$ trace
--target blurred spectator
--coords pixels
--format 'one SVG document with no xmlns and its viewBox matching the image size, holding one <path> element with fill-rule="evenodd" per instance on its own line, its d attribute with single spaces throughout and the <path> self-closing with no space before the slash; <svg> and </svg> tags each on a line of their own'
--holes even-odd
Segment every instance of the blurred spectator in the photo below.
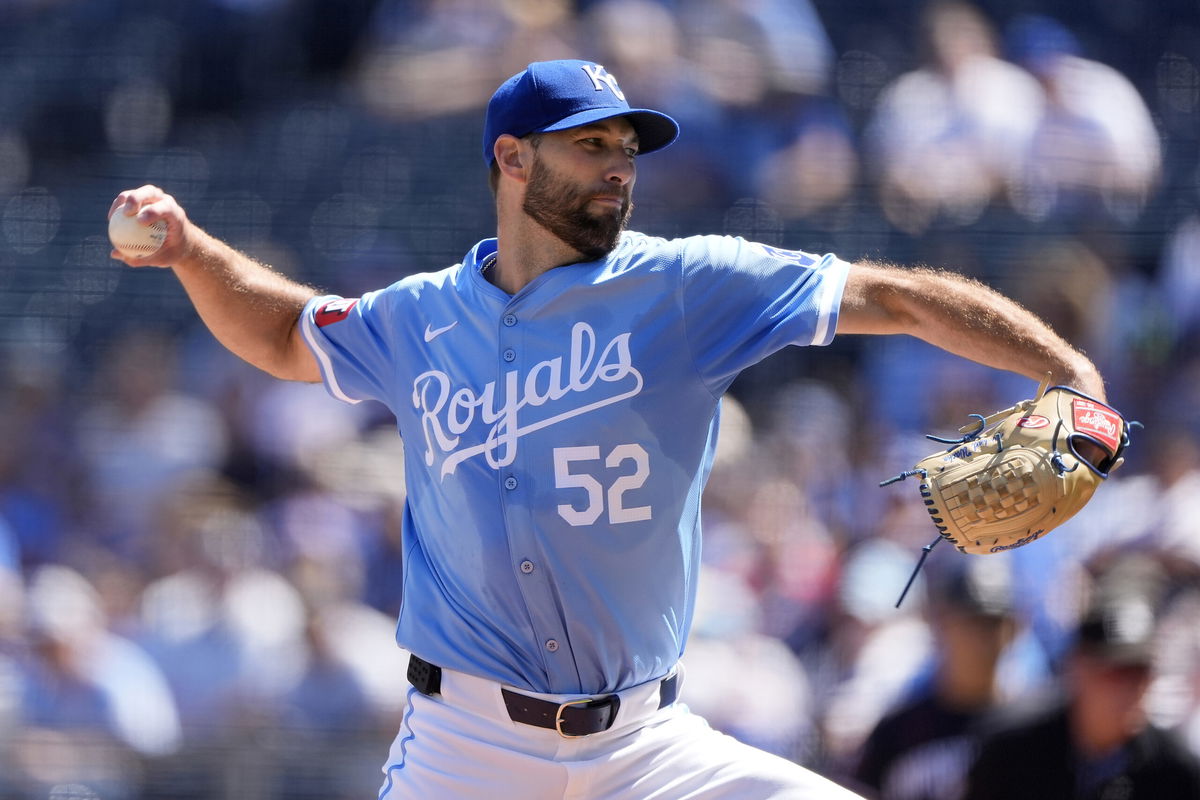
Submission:
<svg viewBox="0 0 1200 800">
<path fill-rule="evenodd" d="M 965 800 L 1022 797 L 1030 800 L 1076 798 L 1097 799 L 1117 797 L 1133 800 L 1200 797 L 1200 762 L 1172 736 L 1148 721 L 1146 701 L 1155 666 L 1157 616 L 1162 590 L 1162 578 L 1154 564 L 1131 558 L 1118 563 L 1098 579 L 1091 601 L 1077 628 L 1075 641 L 1066 661 L 1060 703 L 986 737 L 969 778 Z"/>
<path fill-rule="evenodd" d="M 798 761 L 807 754 L 813 734 L 810 689 L 806 674 L 798 659 L 779 639 L 762 633 L 760 603 L 752 590 L 737 577 L 706 568 L 699 584 L 696 614 L 685 661 L 685 680 L 688 684 L 688 705 L 715 728 L 766 751 Z"/>
<path fill-rule="evenodd" d="M 363 545 L 365 538 L 362 518 L 330 492 L 315 490 L 292 492 L 270 507 L 269 512 L 281 536 L 282 554 L 287 562 L 286 572 L 290 583 L 298 589 L 307 602 L 316 604 L 357 598 L 362 595 L 364 578 Z"/>
<path fill-rule="evenodd" d="M 702 71 L 715 84 L 709 88 L 715 95 L 737 104 L 758 100 L 755 90 L 816 95 L 826 89 L 833 58 L 832 44 L 810 0 L 697 0 L 679 4 L 680 24 L 696 48 L 693 55 Z M 743 70 L 753 62 L 744 60 L 746 49 L 756 44 L 762 45 L 755 59 L 762 59 L 760 69 Z M 731 53 L 741 54 L 744 58 L 726 62 L 720 56 Z M 704 52 L 710 48 L 718 52 Z"/>
<path fill-rule="evenodd" d="M 932 646 L 932 633 L 909 601 L 898 611 L 894 605 L 915 564 L 915 552 L 883 537 L 862 541 L 846 554 L 838 588 L 837 605 L 830 610 L 830 636 L 815 653 L 808 669 L 814 680 L 814 696 L 819 698 L 817 712 L 826 758 L 838 774 L 848 774 L 866 738 L 889 708 L 895 705 L 928 659 Z"/>
<path fill-rule="evenodd" d="M 366 105 L 386 116 L 404 120 L 453 114 L 485 106 L 496 83 L 532 61 L 566 57 L 573 50 L 571 6 L 563 0 L 522 0 L 500 4 L 483 0 L 432 0 L 423 4 L 403 0 L 381 0 L 361 60 L 359 83 Z"/>
<path fill-rule="evenodd" d="M 1125 76 L 1107 65 L 1081 56 L 1081 45 L 1073 33 L 1052 18 L 1028 14 L 1013 21 L 1007 30 L 1008 48 L 1014 60 L 1027 68 L 1043 85 L 1047 102 L 1032 138 L 1028 139 L 1021 172 L 1012 190 L 1012 201 L 1020 212 L 1037 221 L 1053 216 L 1095 225 L 1097 213 L 1110 220 L 1127 223 L 1136 218 L 1158 180 L 1161 163 L 1159 136 L 1143 99 Z"/>
<path fill-rule="evenodd" d="M 811 101 L 802 117 L 796 120 L 793 138 L 767 157 L 758 168 L 755 175 L 759 194 L 786 219 L 810 218 L 820 212 L 837 209 L 851 194 L 858 175 L 859 156 L 847 120 L 834 106 L 822 101 Z"/>
<path fill-rule="evenodd" d="M 227 439 L 225 423 L 207 403 L 175 390 L 173 365 L 176 355 L 170 338 L 147 330 L 134 330 L 110 342 L 104 367 L 99 372 L 96 400 L 79 419 L 80 448 L 92 483 L 96 513 L 88 522 L 92 535 L 107 541 L 120 555 L 135 560 L 145 558 L 158 503 L 171 484 L 193 469 L 217 466 L 224 457 Z"/>
<path fill-rule="evenodd" d="M 179 724 L 174 702 L 162 673 L 138 645 L 108 632 L 99 597 L 84 576 L 62 566 L 44 566 L 35 573 L 28 588 L 30 635 L 38 660 L 29 672 L 25 709 L 28 723 L 48 727 L 83 728 L 109 732 L 139 752 L 159 755 L 171 752 L 179 745 Z"/>
<path fill-rule="evenodd" d="M 27 594 L 30 658 L 23 673 L 22 732 L 16 742 L 18 760 L 17 785 L 36 785 L 40 782 L 87 781 L 119 797 L 128 796 L 138 782 L 128 754 L 160 756 L 174 752 L 180 744 L 180 731 L 174 701 L 161 672 L 139 646 L 108 631 L 95 590 L 84 577 L 67 568 L 53 565 L 39 568 L 30 581 Z"/>
<path fill-rule="evenodd" d="M 745 564 L 746 571 L 742 576 L 756 592 L 762 615 L 762 632 L 781 639 L 803 641 L 828 604 L 836 585 L 838 568 L 835 542 L 829 531 L 813 513 L 810 503 L 795 484 L 781 477 L 764 477 L 762 483 L 752 493 L 742 519 L 753 555 Z"/>
<path fill-rule="evenodd" d="M 1023 70 L 1000 59 L 992 25 L 976 6 L 957 0 L 934 0 L 925 7 L 921 21 L 927 64 L 901 76 L 884 90 L 865 135 L 879 172 L 879 189 L 883 210 L 892 224 L 910 233 L 921 233 L 939 216 L 961 225 L 976 221 L 1018 169 L 1020 155 L 1027 150 L 1046 100 L 1034 79 Z"/>
<path fill-rule="evenodd" d="M 162 667 L 180 703 L 180 711 L 186 736 L 200 738 L 218 732 L 221 726 L 229 722 L 236 699 L 233 686 L 239 669 L 238 658 L 232 636 L 219 626 L 212 589 L 195 574 L 179 574 L 162 579 L 150 585 L 143 594 L 144 618 L 143 644 Z"/>
<path fill-rule="evenodd" d="M 307 664 L 299 679 L 283 698 L 284 717 L 286 724 L 308 731 L 319 731 L 327 734 L 342 735 L 360 728 L 367 728 L 372 720 L 372 711 L 367 694 L 354 671 L 341 660 L 330 637 L 329 621 L 318 612 L 310 614 L 305 630 L 307 646 Z"/>
<path fill-rule="evenodd" d="M 886 714 L 867 738 L 853 776 L 868 793 L 883 800 L 956 800 L 961 795 L 983 721 L 1003 699 L 997 673 L 1001 658 L 1016 633 L 1017 619 L 1008 559 L 957 559 L 925 573 L 927 593 L 926 615 L 935 642 L 932 671 L 899 706 Z"/>
<path fill-rule="evenodd" d="M 186 739 L 199 742 L 220 735 L 240 717 L 240 710 L 249 705 L 241 692 L 246 668 L 238 637 L 221 603 L 231 577 L 260 564 L 266 556 L 266 533 L 235 488 L 212 473 L 198 473 L 176 484 L 162 499 L 155 540 L 149 550 L 155 578 L 141 592 L 138 613 L 138 641 L 160 665 L 176 697 Z"/>
<path fill-rule="evenodd" d="M 698 148 L 696 167 L 716 182 L 723 194 L 734 198 L 763 197 L 785 218 L 801 218 L 839 204 L 850 193 L 857 167 L 857 156 L 845 115 L 827 98 L 833 61 L 832 46 L 820 19 L 809 2 L 704 0 L 680 5 L 678 25 L 683 35 L 690 84 L 700 91 L 702 104 L 682 106 L 689 136 L 681 141 L 685 159 L 692 148 Z M 736 141 L 736 158 L 731 158 L 730 143 Z"/>
<path fill-rule="evenodd" d="M 835 452 L 829 450 L 840 421 L 832 391 L 818 385 L 798 381 L 781 405 L 773 427 L 757 440 L 745 408 L 732 397 L 723 397 L 719 443 L 714 467 L 705 495 L 705 562 L 752 590 L 759 606 L 757 630 L 801 651 L 818 641 L 826 633 L 825 614 L 833 601 L 840 564 L 835 534 L 819 514 L 826 501 L 822 493 L 829 488 L 810 456 L 824 450 L 831 466 L 840 463 Z"/>
<path fill-rule="evenodd" d="M 94 636 L 98 627 L 93 599 L 71 590 L 77 587 L 53 587 L 61 593 L 57 599 L 47 598 L 45 584 L 58 575 L 74 583 L 77 578 L 63 567 L 43 567 L 40 575 L 42 603 L 30 603 L 29 636 L 35 661 L 41 668 L 31 669 L 25 687 L 23 716 L 26 722 L 32 725 L 81 727 L 102 730 L 109 729 L 111 716 L 107 697 L 87 671 L 88 666 L 79 646 L 85 636 Z"/>
</svg>

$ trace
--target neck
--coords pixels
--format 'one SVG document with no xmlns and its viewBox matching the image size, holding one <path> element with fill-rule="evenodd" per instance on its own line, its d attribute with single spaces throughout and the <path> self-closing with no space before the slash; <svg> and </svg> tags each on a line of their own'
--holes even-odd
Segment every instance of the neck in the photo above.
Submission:
<svg viewBox="0 0 1200 800">
<path fill-rule="evenodd" d="M 498 249 L 496 263 L 486 276 L 489 281 L 509 294 L 515 294 L 542 274 L 556 267 L 579 262 L 585 257 L 566 244 L 528 217 L 522 214 L 508 220 L 502 213 L 498 230 Z"/>
</svg>

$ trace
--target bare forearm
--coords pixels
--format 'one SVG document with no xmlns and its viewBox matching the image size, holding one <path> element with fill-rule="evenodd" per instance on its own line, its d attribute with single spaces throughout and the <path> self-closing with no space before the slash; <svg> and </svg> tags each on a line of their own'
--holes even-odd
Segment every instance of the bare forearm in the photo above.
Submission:
<svg viewBox="0 0 1200 800">
<path fill-rule="evenodd" d="M 293 351 L 300 344 L 294 330 L 302 308 L 316 291 L 299 284 L 255 261 L 197 228 L 192 227 L 193 242 L 188 254 L 172 267 L 204 323 L 225 347 L 249 363 L 277 377 L 294 380 L 318 381 L 320 375 L 314 370 L 302 369 L 310 363 L 304 354 Z"/>
<path fill-rule="evenodd" d="M 317 382 L 321 379 L 315 359 L 304 344 L 296 324 L 303 306 L 316 292 L 288 279 L 211 236 L 192 223 L 174 197 L 152 184 L 119 193 L 110 208 L 109 217 L 119 214 L 134 216 L 139 224 L 163 222 L 168 229 L 158 250 L 143 256 L 113 250 L 112 255 L 133 267 L 172 267 L 206 325 L 225 347 L 251 364 L 279 378 Z"/>
<path fill-rule="evenodd" d="M 921 269 L 899 269 L 874 265 L 855 266 L 847 288 L 839 331 L 857 333 L 908 333 L 947 351 L 991 367 L 1011 371 L 1039 381 L 1048 371 L 1054 383 L 1067 384 L 1103 400 L 1105 396 L 1102 378 L 1090 360 L 1064 340 L 1035 315 L 1012 300 L 978 282 L 950 273 Z"/>
</svg>

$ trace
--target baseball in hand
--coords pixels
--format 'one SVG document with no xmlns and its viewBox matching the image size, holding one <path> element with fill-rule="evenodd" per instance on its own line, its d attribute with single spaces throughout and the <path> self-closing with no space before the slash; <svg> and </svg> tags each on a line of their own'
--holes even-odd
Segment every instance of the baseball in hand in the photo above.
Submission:
<svg viewBox="0 0 1200 800">
<path fill-rule="evenodd" d="M 141 258 L 151 255 L 160 248 L 166 237 L 168 228 L 165 221 L 157 220 L 149 224 L 144 224 L 138 221 L 135 216 L 128 216 L 119 208 L 109 219 L 108 234 L 113 246 L 124 255 Z"/>
</svg>

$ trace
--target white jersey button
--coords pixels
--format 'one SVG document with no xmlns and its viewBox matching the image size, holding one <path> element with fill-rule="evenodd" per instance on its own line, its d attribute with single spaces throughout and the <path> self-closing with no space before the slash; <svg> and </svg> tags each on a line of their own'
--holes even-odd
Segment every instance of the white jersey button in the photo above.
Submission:
<svg viewBox="0 0 1200 800">
<path fill-rule="evenodd" d="M 503 318 L 503 325 L 510 327 L 515 326 L 517 322 L 517 317 L 513 314 L 506 314 Z"/>
<path fill-rule="evenodd" d="M 505 488 L 509 490 L 513 490 L 518 486 L 518 482 L 515 477 L 510 475 L 505 479 L 504 484 Z"/>
<path fill-rule="evenodd" d="M 502 358 L 507 362 L 511 362 L 515 360 L 516 356 L 515 352 L 512 348 L 504 350 Z"/>
<path fill-rule="evenodd" d="M 520 563 L 520 570 L 525 574 L 529 574 L 533 572 L 535 568 L 535 566 L 531 560 L 525 560 Z"/>
<path fill-rule="evenodd" d="M 549 639 L 545 644 L 546 649 L 551 652 L 555 652 L 559 647 L 558 642 L 554 639 Z"/>
</svg>

